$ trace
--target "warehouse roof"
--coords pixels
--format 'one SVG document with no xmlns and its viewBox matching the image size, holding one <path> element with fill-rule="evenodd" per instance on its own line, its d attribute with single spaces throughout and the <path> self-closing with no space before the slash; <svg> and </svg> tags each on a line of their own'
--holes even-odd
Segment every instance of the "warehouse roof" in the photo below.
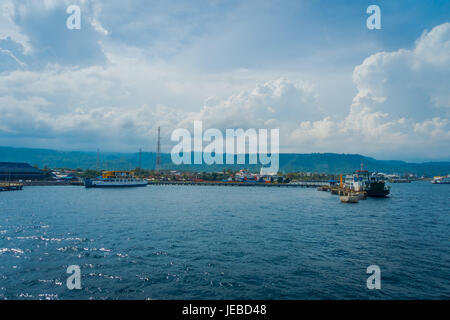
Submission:
<svg viewBox="0 0 450 320">
<path fill-rule="evenodd" d="M 15 173 L 28 173 L 41 174 L 44 172 L 41 170 L 33 167 L 27 163 L 6 162 L 0 162 L 0 172 Z"/>
</svg>

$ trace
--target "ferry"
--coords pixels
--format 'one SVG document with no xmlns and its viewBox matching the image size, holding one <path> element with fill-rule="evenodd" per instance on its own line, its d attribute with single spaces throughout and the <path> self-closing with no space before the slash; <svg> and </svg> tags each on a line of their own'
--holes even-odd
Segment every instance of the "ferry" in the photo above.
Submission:
<svg viewBox="0 0 450 320">
<path fill-rule="evenodd" d="M 441 176 L 434 177 L 432 181 L 430 182 L 433 184 L 450 184 L 450 175 L 449 175 L 441 177 Z"/>
<path fill-rule="evenodd" d="M 95 179 L 88 179 L 90 178 L 85 179 L 85 188 L 99 188 L 122 187 L 140 187 L 147 186 L 148 182 L 147 180 L 139 179 L 135 178 L 132 172 L 128 171 L 106 171 L 102 173 L 102 176 Z"/>
<path fill-rule="evenodd" d="M 370 197 L 385 197 L 389 195 L 390 191 L 390 187 L 386 186 L 384 178 L 376 173 L 370 173 L 369 171 L 361 169 L 362 170 L 357 170 L 354 175 L 349 175 L 345 176 L 344 184 L 346 188 L 359 192 L 364 191 Z"/>
</svg>

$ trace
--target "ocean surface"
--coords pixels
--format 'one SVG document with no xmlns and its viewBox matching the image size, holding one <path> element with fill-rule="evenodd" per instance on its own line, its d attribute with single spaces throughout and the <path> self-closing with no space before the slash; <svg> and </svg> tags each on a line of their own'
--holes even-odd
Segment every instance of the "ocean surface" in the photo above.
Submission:
<svg viewBox="0 0 450 320">
<path fill-rule="evenodd" d="M 424 181 L 408 184 L 393 184 L 390 199 L 368 199 L 355 204 L 341 204 L 337 196 L 311 189 L 291 188 L 223 187 L 195 186 L 152 186 L 132 189 L 87 189 L 75 186 L 47 187 L 25 187 L 23 191 L 0 192 L 0 299 L 450 299 L 450 185 L 433 185 Z M 66 285 L 68 265 L 79 265 L 81 272 L 81 290 L 69 290 Z M 378 265 L 381 270 L 381 290 L 369 290 L 366 286 L 368 265 Z"/>
</svg>

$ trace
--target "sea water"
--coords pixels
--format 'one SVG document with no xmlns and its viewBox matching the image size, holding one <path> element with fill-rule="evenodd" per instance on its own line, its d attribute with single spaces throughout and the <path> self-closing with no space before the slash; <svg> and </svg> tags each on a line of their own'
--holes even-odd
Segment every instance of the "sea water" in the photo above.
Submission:
<svg viewBox="0 0 450 320">
<path fill-rule="evenodd" d="M 450 185 L 435 185 L 425 182 L 414 182 L 409 184 L 393 184 L 390 198 L 361 200 L 358 204 L 341 204 L 338 197 L 315 189 L 202 186 L 150 186 L 143 188 L 105 189 L 88 189 L 76 186 L 44 187 L 25 187 L 23 191 L 0 192 L 0 299 L 450 299 Z M 381 271 L 381 289 L 368 290 L 366 282 L 369 275 L 366 271 L 369 265 L 378 265 Z M 79 266 L 81 289 L 69 290 L 66 283 L 71 274 L 65 272 L 70 265 Z"/>
</svg>

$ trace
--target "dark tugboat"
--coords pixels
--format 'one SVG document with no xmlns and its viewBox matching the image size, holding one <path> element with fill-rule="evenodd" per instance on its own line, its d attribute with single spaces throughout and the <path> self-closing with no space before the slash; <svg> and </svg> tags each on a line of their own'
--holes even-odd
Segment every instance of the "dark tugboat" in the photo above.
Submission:
<svg viewBox="0 0 450 320">
<path fill-rule="evenodd" d="M 390 192 L 390 188 L 389 187 L 385 185 L 385 181 L 379 177 L 378 177 L 376 173 L 373 173 L 369 178 L 366 188 L 367 196 L 372 197 L 384 197 L 388 196 Z"/>
</svg>

